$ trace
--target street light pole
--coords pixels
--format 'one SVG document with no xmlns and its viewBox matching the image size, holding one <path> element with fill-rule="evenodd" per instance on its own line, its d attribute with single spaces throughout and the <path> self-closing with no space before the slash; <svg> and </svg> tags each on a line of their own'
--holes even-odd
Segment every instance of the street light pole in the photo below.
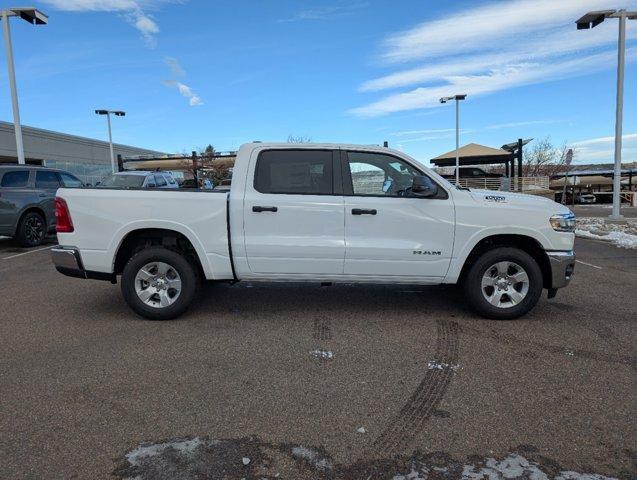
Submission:
<svg viewBox="0 0 637 480">
<path fill-rule="evenodd" d="M 125 116 L 125 112 L 121 111 L 116 111 L 100 109 L 101 110 L 95 110 L 95 113 L 99 115 L 105 115 L 107 118 L 108 131 L 109 143 L 110 159 L 111 161 L 112 173 L 116 173 L 118 170 L 115 160 L 114 150 L 113 145 L 112 136 L 111 121 L 110 114 L 113 114 L 117 116 Z"/>
<path fill-rule="evenodd" d="M 109 145 L 110 155 L 112 170 L 113 173 L 116 173 L 117 169 L 115 164 L 115 160 L 113 147 L 112 136 L 111 121 L 110 116 L 110 112 L 106 115 L 107 119 L 108 131 L 109 141 Z"/>
<path fill-rule="evenodd" d="M 18 160 L 18 164 L 25 164 L 25 160 L 22 137 L 17 90 L 15 75 L 12 45 L 10 31 L 9 18 L 7 10 L 3 10 L 2 13 L 3 29 L 6 53 L 7 57 L 8 75 L 11 94 L 13 115 L 17 154 Z"/>
<path fill-rule="evenodd" d="M 18 96 L 15 76 L 15 72 L 9 18 L 13 16 L 19 16 L 33 24 L 47 24 L 48 17 L 37 10 L 33 8 L 10 8 L 1 10 L 1 17 L 3 25 L 3 31 L 7 60 L 9 85 L 10 85 L 14 126 L 18 164 L 25 164 L 25 159 L 22 134 L 19 110 Z"/>
<path fill-rule="evenodd" d="M 459 127 L 460 123 L 459 110 L 459 101 L 466 99 L 467 95 L 466 94 L 462 94 L 458 95 L 440 98 L 440 103 L 446 103 L 451 100 L 455 100 L 456 126 L 456 131 L 455 133 L 456 141 L 455 158 L 456 156 L 455 169 L 455 174 L 456 186 L 458 186 L 460 177 L 459 176 Z"/>
<path fill-rule="evenodd" d="M 616 102 L 615 146 L 614 155 L 613 198 L 612 214 L 608 217 L 611 220 L 623 220 L 620 210 L 621 198 L 620 194 L 621 190 L 621 159 L 622 137 L 623 99 L 624 74 L 625 56 L 625 31 L 627 19 L 637 19 L 637 11 L 628 12 L 623 9 L 618 10 L 606 10 L 589 12 L 576 21 L 577 30 L 593 28 L 601 23 L 607 18 L 618 18 L 619 22 L 618 47 L 617 83 Z"/>
<path fill-rule="evenodd" d="M 626 11 L 621 9 L 618 13 L 619 24 L 618 45 L 617 89 L 616 98 L 616 114 L 615 137 L 614 165 L 613 188 L 613 203 L 612 212 L 609 218 L 612 220 L 619 220 L 623 219 L 620 210 L 621 196 L 620 198 L 621 182 L 621 160 L 622 138 L 623 106 L 624 65 L 625 63 L 625 39 Z"/>
<path fill-rule="evenodd" d="M 456 164 L 456 185 L 459 185 L 459 128 L 459 100 L 456 96 L 455 102 L 456 112 L 456 130 L 455 134 L 456 142 L 456 160 L 455 158 Z"/>
</svg>

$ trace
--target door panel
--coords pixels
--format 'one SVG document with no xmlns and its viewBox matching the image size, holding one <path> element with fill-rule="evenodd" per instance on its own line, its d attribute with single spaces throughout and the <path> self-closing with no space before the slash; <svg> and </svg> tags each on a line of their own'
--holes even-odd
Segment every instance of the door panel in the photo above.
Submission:
<svg viewBox="0 0 637 480">
<path fill-rule="evenodd" d="M 356 152 L 348 152 L 342 156 L 345 197 L 345 230 L 346 248 L 344 273 L 349 275 L 398 277 L 415 277 L 421 279 L 440 279 L 446 275 L 453 250 L 455 223 L 455 210 L 451 199 L 445 194 L 435 198 L 420 198 L 412 196 L 410 189 L 414 176 L 423 174 L 404 160 L 387 154 Z"/>
<path fill-rule="evenodd" d="M 346 253 L 344 273 L 353 275 L 443 277 L 446 273 L 453 249 L 454 211 L 450 200 L 406 198 L 352 197 L 345 197 L 345 211 Z M 376 214 L 352 215 L 352 209 L 375 210 Z"/>
<path fill-rule="evenodd" d="M 256 274 L 343 274 L 344 239 L 343 196 L 330 194 L 334 191 L 333 171 L 336 160 L 331 151 L 293 150 L 268 150 L 260 153 L 258 163 L 252 158 L 248 175 L 249 179 L 255 178 L 255 182 L 247 181 L 244 203 L 244 237 L 247 259 L 250 270 Z"/>
</svg>

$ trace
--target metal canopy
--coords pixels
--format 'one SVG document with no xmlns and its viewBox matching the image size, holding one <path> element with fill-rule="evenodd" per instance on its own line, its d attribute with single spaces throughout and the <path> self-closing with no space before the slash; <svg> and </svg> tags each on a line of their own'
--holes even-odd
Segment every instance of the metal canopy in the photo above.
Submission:
<svg viewBox="0 0 637 480">
<path fill-rule="evenodd" d="M 459 162 L 461 166 L 476 165 L 485 165 L 490 164 L 505 163 L 512 160 L 516 157 L 512 152 L 502 149 L 498 149 L 474 143 L 470 143 L 458 149 L 459 157 Z M 438 167 L 455 166 L 456 151 L 455 149 L 430 160 L 431 163 Z"/>
</svg>

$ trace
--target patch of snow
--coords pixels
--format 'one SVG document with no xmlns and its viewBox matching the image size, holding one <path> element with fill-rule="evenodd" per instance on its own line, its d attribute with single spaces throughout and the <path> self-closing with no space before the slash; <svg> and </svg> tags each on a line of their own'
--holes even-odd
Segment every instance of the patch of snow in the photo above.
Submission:
<svg viewBox="0 0 637 480">
<path fill-rule="evenodd" d="M 598 240 L 607 241 L 619 247 L 631 249 L 637 249 L 637 219 L 627 219 L 626 223 L 610 223 L 601 218 L 582 217 L 576 220 L 577 224 L 575 235 L 581 238 L 585 238 Z"/>
<path fill-rule="evenodd" d="M 316 468 L 320 470 L 328 470 L 332 469 L 332 463 L 328 459 L 322 458 L 319 452 L 309 448 L 302 446 L 297 446 L 292 449 L 292 455 L 298 458 L 304 459 Z"/>
<path fill-rule="evenodd" d="M 243 457 L 242 460 L 243 465 L 247 465 L 246 466 L 250 464 L 251 460 L 249 457 Z"/>
<path fill-rule="evenodd" d="M 310 354 L 316 358 L 323 359 L 332 359 L 334 355 L 332 351 L 317 349 L 310 352 Z"/>
<path fill-rule="evenodd" d="M 429 471 L 426 467 L 422 467 L 418 471 L 413 465 L 409 474 L 403 475 L 395 475 L 392 480 L 427 480 L 429 475 Z"/>
<path fill-rule="evenodd" d="M 441 362 L 433 361 L 433 360 L 428 362 L 428 369 L 433 370 L 451 370 L 455 372 L 456 371 L 460 368 L 460 364 L 452 364 Z"/>
<path fill-rule="evenodd" d="M 363 427 L 359 427 L 356 431 L 358 432 L 356 433 L 360 433 L 362 434 L 366 433 L 366 429 Z"/>
<path fill-rule="evenodd" d="M 159 455 L 168 449 L 174 449 L 187 456 L 191 456 L 198 447 L 207 443 L 198 437 L 188 440 L 179 440 L 171 442 L 152 444 L 141 444 L 134 450 L 125 455 L 131 465 L 138 465 L 142 459 Z"/>
</svg>

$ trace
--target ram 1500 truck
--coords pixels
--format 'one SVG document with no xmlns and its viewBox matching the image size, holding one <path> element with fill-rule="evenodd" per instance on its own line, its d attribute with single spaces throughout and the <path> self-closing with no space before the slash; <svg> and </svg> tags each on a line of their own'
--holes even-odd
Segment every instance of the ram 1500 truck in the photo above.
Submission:
<svg viewBox="0 0 637 480">
<path fill-rule="evenodd" d="M 569 283 L 574 269 L 574 217 L 568 208 L 544 198 L 520 194 L 456 188 L 433 171 L 402 152 L 382 147 L 332 144 L 281 144 L 257 142 L 243 145 L 237 154 L 230 191 L 84 188 L 58 190 L 56 204 L 58 247 L 52 249 L 53 260 L 59 272 L 74 277 L 115 281 L 121 275 L 121 290 L 126 301 L 137 314 L 150 319 L 171 319 L 183 313 L 191 303 L 200 281 L 256 281 L 439 284 L 462 284 L 467 300 L 481 316 L 497 319 L 517 318 L 533 308 L 546 288 L 550 297 Z"/>
</svg>

